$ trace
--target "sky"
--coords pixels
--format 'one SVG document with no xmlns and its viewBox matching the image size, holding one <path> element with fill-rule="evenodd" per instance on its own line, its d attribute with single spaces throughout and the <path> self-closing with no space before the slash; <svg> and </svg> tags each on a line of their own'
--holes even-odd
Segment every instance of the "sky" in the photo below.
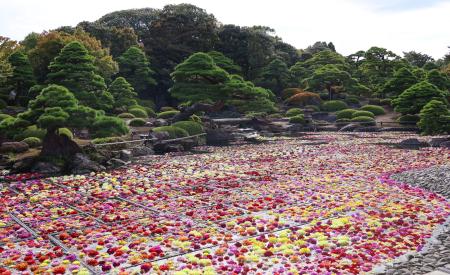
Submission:
<svg viewBox="0 0 450 275">
<path fill-rule="evenodd" d="M 187 0 L 181 1 L 169 0 L 13 0 L 0 0 L 0 35 L 21 41 L 29 32 L 40 32 L 66 25 L 73 26 L 82 21 L 93 21 L 105 14 L 117 10 L 148 7 L 161 8 L 167 4 L 190 3 L 200 7 L 213 14 L 221 23 L 245 26 L 264 25 L 275 29 L 277 35 L 286 42 L 298 48 L 305 48 L 317 41 L 332 41 L 340 53 L 348 55 L 359 50 L 366 50 L 372 46 L 384 47 L 400 55 L 405 51 L 413 50 L 431 55 L 437 59 L 449 52 L 450 40 L 450 0 L 270 0 Z"/>
</svg>

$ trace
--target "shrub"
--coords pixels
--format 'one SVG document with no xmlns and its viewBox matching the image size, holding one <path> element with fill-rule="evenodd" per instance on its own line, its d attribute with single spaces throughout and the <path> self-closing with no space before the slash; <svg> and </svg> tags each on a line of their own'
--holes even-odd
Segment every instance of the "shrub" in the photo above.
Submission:
<svg viewBox="0 0 450 275">
<path fill-rule="evenodd" d="M 135 116 L 135 117 L 140 118 L 148 118 L 148 115 L 146 111 L 142 108 L 132 108 L 127 111 Z"/>
<path fill-rule="evenodd" d="M 437 99 L 446 102 L 445 93 L 441 91 L 434 85 L 426 81 L 423 81 L 419 83 L 412 86 L 399 95 L 398 97 L 392 100 L 395 111 L 404 114 L 415 114 L 419 113 L 426 104 L 433 99 Z"/>
<path fill-rule="evenodd" d="M 285 100 L 297 94 L 305 92 L 300 88 L 286 88 L 288 89 L 284 89 L 281 93 L 281 96 L 283 100 Z"/>
<path fill-rule="evenodd" d="M 169 106 L 164 106 L 166 107 L 161 107 L 160 111 L 162 112 L 171 111 L 178 111 L 174 108 Z"/>
<path fill-rule="evenodd" d="M 277 119 L 283 118 L 283 115 L 278 113 L 276 113 L 268 115 L 268 118 Z"/>
<path fill-rule="evenodd" d="M 298 114 L 300 115 L 297 115 L 290 117 L 289 122 L 295 124 L 305 124 L 305 122 L 304 115 L 302 114 Z"/>
<path fill-rule="evenodd" d="M 47 133 L 46 129 L 43 129 L 39 128 L 35 125 L 30 125 L 32 126 L 29 126 L 18 134 L 14 136 L 14 140 L 19 141 L 29 137 L 34 137 L 38 138 L 42 140 L 46 134 Z"/>
<path fill-rule="evenodd" d="M 245 115 L 246 118 L 263 118 L 267 116 L 268 114 L 265 112 L 257 112 L 251 111 L 253 112 L 247 112 Z"/>
<path fill-rule="evenodd" d="M 352 114 L 352 118 L 364 116 L 374 118 L 375 116 L 372 112 L 366 111 L 357 111 Z"/>
<path fill-rule="evenodd" d="M 92 140 L 91 142 L 94 144 L 102 144 L 107 143 L 120 142 L 124 141 L 124 139 L 119 137 L 106 137 L 104 138 L 97 138 Z"/>
<path fill-rule="evenodd" d="M 198 123 L 202 124 L 202 120 L 201 119 L 198 115 L 194 114 L 190 116 L 190 120 Z"/>
<path fill-rule="evenodd" d="M 58 130 L 58 134 L 60 135 L 64 135 L 68 137 L 69 139 L 73 139 L 73 134 L 70 129 L 66 128 L 59 128 Z"/>
<path fill-rule="evenodd" d="M 385 106 L 391 106 L 391 99 L 385 98 L 387 99 L 381 99 L 380 101 L 380 105 Z"/>
<path fill-rule="evenodd" d="M 125 119 L 130 119 L 135 118 L 135 115 L 134 115 L 130 113 L 122 113 L 118 115 L 117 116 L 117 117 Z"/>
<path fill-rule="evenodd" d="M 370 105 L 365 105 L 361 107 L 360 110 L 367 111 L 371 112 L 372 113 L 376 116 L 380 115 L 385 114 L 385 112 L 384 108 L 380 106 Z"/>
<path fill-rule="evenodd" d="M 351 119 L 351 122 L 360 122 L 361 125 L 368 126 L 375 126 L 376 124 L 375 120 L 371 117 L 365 116 L 358 116 L 360 117 L 355 117 Z"/>
<path fill-rule="evenodd" d="M 100 138 L 115 136 L 119 136 L 127 134 L 129 131 L 128 127 L 122 119 L 116 117 L 106 116 L 98 117 L 91 127 L 93 137 Z"/>
<path fill-rule="evenodd" d="M 319 94 L 320 98 L 323 100 L 329 100 L 330 98 L 329 94 L 327 93 L 329 92 L 322 92 L 320 93 Z"/>
<path fill-rule="evenodd" d="M 10 118 L 14 118 L 12 116 L 5 114 L 0 114 L 0 122 L 4 120 L 5 119 Z"/>
<path fill-rule="evenodd" d="M 307 105 L 303 108 L 308 109 L 310 109 L 314 111 L 314 112 L 318 112 L 320 111 L 320 107 L 315 105 Z"/>
<path fill-rule="evenodd" d="M 35 148 L 41 146 L 42 142 L 41 139 L 40 139 L 36 137 L 28 137 L 22 140 L 22 142 L 24 142 L 28 144 L 30 148 Z"/>
<path fill-rule="evenodd" d="M 160 113 L 158 113 L 157 118 L 159 118 L 166 119 L 171 118 L 179 113 L 179 111 L 175 110 L 171 110 L 173 111 L 164 111 Z"/>
<path fill-rule="evenodd" d="M 7 107 L 7 103 L 2 99 L 0 99 L 0 109 L 3 109 Z"/>
<path fill-rule="evenodd" d="M 360 103 L 358 97 L 354 96 L 348 96 L 344 101 L 348 104 L 354 105 L 358 105 Z"/>
<path fill-rule="evenodd" d="M 189 136 L 189 133 L 185 130 L 177 127 L 171 126 L 160 126 L 162 127 L 158 127 L 151 129 L 155 132 L 168 132 L 170 139 L 185 137 Z"/>
<path fill-rule="evenodd" d="M 342 119 L 346 118 L 347 119 L 351 119 L 354 112 L 355 114 L 356 110 L 352 109 L 346 109 L 336 112 L 336 118 L 338 119 Z"/>
<path fill-rule="evenodd" d="M 145 109 L 148 115 L 148 117 L 152 117 L 153 118 L 157 116 L 156 112 L 152 109 L 147 107 L 145 107 Z"/>
<path fill-rule="evenodd" d="M 437 100 L 432 100 L 426 104 L 420 112 L 420 119 L 417 124 L 420 129 L 422 134 L 431 135 L 449 133 L 450 131 L 450 112 L 446 104 L 441 101 Z"/>
<path fill-rule="evenodd" d="M 347 118 L 340 118 L 342 119 L 337 119 L 336 122 L 336 124 L 340 125 L 338 126 L 343 126 L 349 124 L 351 121 L 351 119 Z"/>
<path fill-rule="evenodd" d="M 323 103 L 322 108 L 324 111 L 333 112 L 334 112 L 349 108 L 348 107 L 348 105 L 344 102 L 340 100 L 330 100 L 332 101 L 327 101 Z"/>
<path fill-rule="evenodd" d="M 140 127 L 145 126 L 146 122 L 147 121 L 141 118 L 135 118 L 129 121 L 129 126 L 136 127 Z"/>
<path fill-rule="evenodd" d="M 11 117 L 12 118 L 7 118 L 2 120 L 0 123 L 0 133 L 4 134 L 6 137 L 11 139 L 17 135 L 23 132 L 24 131 L 22 130 L 31 125 L 29 121 L 19 118 L 15 118 Z"/>
<path fill-rule="evenodd" d="M 196 122 L 192 121 L 179 121 L 173 124 L 172 125 L 172 126 L 177 127 L 183 129 L 188 132 L 189 135 L 196 135 L 204 133 L 204 130 L 202 125 Z"/>
<path fill-rule="evenodd" d="M 420 116 L 419 115 L 415 115 L 407 114 L 398 118 L 397 121 L 401 124 L 415 124 L 420 120 Z"/>
<path fill-rule="evenodd" d="M 138 99 L 138 102 L 140 106 L 146 107 L 152 109 L 153 111 L 156 107 L 155 103 L 151 100 L 142 99 Z"/>
<path fill-rule="evenodd" d="M 303 114 L 303 111 L 301 109 L 297 108 L 293 108 L 289 109 L 286 113 L 287 118 L 288 117 L 292 117 L 300 114 Z"/>
<path fill-rule="evenodd" d="M 298 106 L 313 105 L 317 105 L 321 103 L 321 100 L 319 95 L 315 93 L 309 92 L 301 92 L 303 93 L 296 94 L 287 99 L 285 102 L 290 105 Z"/>
<path fill-rule="evenodd" d="M 368 104 L 375 105 L 381 105 L 381 100 L 378 98 L 369 98 L 368 102 L 370 103 Z"/>
</svg>

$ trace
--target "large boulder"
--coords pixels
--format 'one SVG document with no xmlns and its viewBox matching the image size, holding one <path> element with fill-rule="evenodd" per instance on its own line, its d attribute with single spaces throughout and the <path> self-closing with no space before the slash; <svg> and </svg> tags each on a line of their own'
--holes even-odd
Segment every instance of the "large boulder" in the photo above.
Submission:
<svg viewBox="0 0 450 275">
<path fill-rule="evenodd" d="M 420 141 L 416 138 L 411 138 L 403 140 L 397 145 L 401 148 L 415 148 L 426 147 L 430 145 L 426 142 L 422 142 Z"/>
<path fill-rule="evenodd" d="M 71 173 L 76 174 L 86 174 L 92 172 L 98 172 L 106 169 L 105 167 L 93 161 L 87 156 L 83 154 L 79 153 L 77 153 L 72 160 L 70 166 Z"/>
<path fill-rule="evenodd" d="M 157 119 L 153 122 L 153 126 L 158 127 L 162 126 L 166 126 L 170 124 L 169 123 L 167 120 L 163 119 Z"/>
<path fill-rule="evenodd" d="M 207 131 L 206 140 L 206 144 L 209 145 L 214 145 L 218 146 L 223 145 L 228 145 L 231 141 L 235 140 L 233 136 L 230 132 L 219 129 L 212 129 Z"/>
<path fill-rule="evenodd" d="M 53 175 L 60 174 L 62 171 L 62 167 L 59 166 L 53 163 L 49 162 L 38 161 L 38 162 L 33 165 L 31 169 L 31 172 L 47 175 Z"/>
<path fill-rule="evenodd" d="M 431 147 L 441 147 L 441 145 L 447 143 L 445 142 L 450 142 L 450 138 L 444 137 L 446 138 L 432 138 L 429 143 Z"/>
<path fill-rule="evenodd" d="M 131 161 L 132 157 L 132 152 L 129 150 L 121 150 L 120 153 L 120 159 L 126 162 Z"/>
<path fill-rule="evenodd" d="M 123 166 L 127 164 L 126 162 L 120 159 L 114 158 L 113 158 L 108 161 L 108 165 L 112 167 L 113 168 L 117 168 Z"/>
<path fill-rule="evenodd" d="M 0 153 L 4 154 L 7 153 L 21 153 L 25 152 L 29 149 L 29 145 L 27 143 L 23 142 L 3 142 L 0 147 Z"/>
<path fill-rule="evenodd" d="M 153 149 L 147 146 L 139 146 L 131 149 L 131 152 L 134 157 L 137 157 L 149 155 L 153 155 L 154 153 Z"/>
<path fill-rule="evenodd" d="M 347 125 L 346 125 L 339 130 L 339 131 L 346 132 L 351 132 L 355 130 L 355 129 L 359 127 L 359 125 L 355 124 L 349 124 Z"/>
</svg>

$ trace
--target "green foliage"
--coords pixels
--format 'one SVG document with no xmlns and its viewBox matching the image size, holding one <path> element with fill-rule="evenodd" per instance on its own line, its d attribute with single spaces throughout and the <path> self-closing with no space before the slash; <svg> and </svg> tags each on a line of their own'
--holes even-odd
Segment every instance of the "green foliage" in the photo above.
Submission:
<svg viewBox="0 0 450 275">
<path fill-rule="evenodd" d="M 423 107 L 419 114 L 420 118 L 419 122 L 417 124 L 420 129 L 422 134 L 428 135 L 432 135 L 450 133 L 450 112 L 447 105 L 441 101 L 437 100 L 431 100 Z"/>
<path fill-rule="evenodd" d="M 31 125 L 22 130 L 20 133 L 14 136 L 14 140 L 18 141 L 30 137 L 35 137 L 40 139 L 41 140 L 44 138 L 47 132 L 45 129 L 38 128 L 37 125 Z"/>
<path fill-rule="evenodd" d="M 305 91 L 300 88 L 286 88 L 288 89 L 284 89 L 281 93 L 281 97 L 284 101 L 285 100 L 297 94 L 302 93 Z"/>
<path fill-rule="evenodd" d="M 173 124 L 172 125 L 172 126 L 177 127 L 183 129 L 188 132 L 188 133 L 190 136 L 204 133 L 204 130 L 202 125 L 196 122 L 192 121 L 179 121 Z"/>
<path fill-rule="evenodd" d="M 376 124 L 374 118 L 367 116 L 359 116 L 351 119 L 351 122 L 357 122 L 361 125 L 366 126 L 375 126 Z"/>
<path fill-rule="evenodd" d="M 316 105 L 308 105 L 304 106 L 304 109 L 310 109 L 314 111 L 314 112 L 318 112 L 320 111 L 320 107 Z"/>
<path fill-rule="evenodd" d="M 107 137 L 103 138 L 96 138 L 91 141 L 94 144 L 114 143 L 115 142 L 123 142 L 124 140 L 123 138 L 119 137 Z"/>
<path fill-rule="evenodd" d="M 317 105 L 321 103 L 322 101 L 319 95 L 315 93 L 307 92 L 301 92 L 303 93 L 299 93 L 292 96 L 286 100 L 285 101 L 288 105 L 299 106 L 312 105 L 316 104 Z"/>
<path fill-rule="evenodd" d="M 141 118 L 135 118 L 129 121 L 129 126 L 134 127 L 140 127 L 145 126 L 146 122 L 147 121 Z"/>
<path fill-rule="evenodd" d="M 172 107 L 168 106 L 163 106 L 165 107 L 161 107 L 160 110 L 161 112 L 172 111 L 176 111 L 176 109 Z"/>
<path fill-rule="evenodd" d="M 298 114 L 300 115 L 296 115 L 289 118 L 289 122 L 295 124 L 304 124 L 306 123 L 304 117 L 304 115 L 302 114 Z"/>
<path fill-rule="evenodd" d="M 332 87 L 337 86 L 349 86 L 352 81 L 354 81 L 349 73 L 345 71 L 340 69 L 337 65 L 324 65 L 314 70 L 311 76 L 304 80 L 306 81 L 308 90 L 317 91 L 327 90 L 331 98 L 333 92 Z"/>
<path fill-rule="evenodd" d="M 118 115 L 117 116 L 117 117 L 125 119 L 130 119 L 135 118 L 135 115 L 134 115 L 130 113 L 122 113 Z"/>
<path fill-rule="evenodd" d="M 336 113 L 336 118 L 339 119 L 350 119 L 354 116 L 352 115 L 358 110 L 352 109 L 344 109 L 337 112 Z"/>
<path fill-rule="evenodd" d="M 402 68 L 396 71 L 392 77 L 386 83 L 383 88 L 381 92 L 384 96 L 389 97 L 395 97 L 399 95 L 404 91 L 418 82 L 417 78 L 416 77 L 408 68 L 402 67 Z"/>
<path fill-rule="evenodd" d="M 138 104 L 141 106 L 152 109 L 153 110 L 157 109 L 155 104 L 152 100 L 144 99 L 138 99 Z"/>
<path fill-rule="evenodd" d="M 68 44 L 62 49 L 60 53 L 49 66 L 50 72 L 48 75 L 48 82 L 61 85 L 67 88 L 72 92 L 82 105 L 86 105 L 95 109 L 108 110 L 112 109 L 114 101 L 113 95 L 106 91 L 106 85 L 104 79 L 96 73 L 97 69 L 94 64 L 94 57 L 90 55 L 86 48 L 79 42 L 75 41 Z"/>
<path fill-rule="evenodd" d="M 290 77 L 288 68 L 285 62 L 277 57 L 267 65 L 263 68 L 259 76 L 256 80 L 256 82 L 258 85 L 271 90 L 278 94 L 288 85 L 289 79 Z"/>
<path fill-rule="evenodd" d="M 351 119 L 347 118 L 339 118 L 341 119 L 337 119 L 336 122 L 337 125 L 342 126 L 346 125 L 351 123 Z"/>
<path fill-rule="evenodd" d="M 27 55 L 20 51 L 17 51 L 9 56 L 8 60 L 12 67 L 12 76 L 8 80 L 13 88 L 17 92 L 16 100 L 17 104 L 17 97 L 25 95 L 28 92 L 29 88 L 35 84 L 35 80 L 32 68 L 27 56 Z"/>
<path fill-rule="evenodd" d="M 242 74 L 242 68 L 239 66 L 235 64 L 233 60 L 227 57 L 220 52 L 214 51 L 212 51 L 207 53 L 213 60 L 215 64 L 226 71 L 230 74 Z"/>
<path fill-rule="evenodd" d="M 359 117 L 369 117 L 374 118 L 375 116 L 372 112 L 368 111 L 357 111 L 352 114 L 352 118 Z"/>
<path fill-rule="evenodd" d="M 93 124 L 91 128 L 93 137 L 97 138 L 101 138 L 115 136 L 121 136 L 129 133 L 129 129 L 125 123 L 122 119 L 116 117 L 106 116 L 99 116 Z"/>
<path fill-rule="evenodd" d="M 119 68 L 119 74 L 123 77 L 129 81 L 141 98 L 142 97 L 147 98 L 152 95 L 151 92 L 151 88 L 156 85 L 156 81 L 153 77 L 154 72 L 150 68 L 150 63 L 147 58 L 144 52 L 139 48 L 135 46 L 131 47 L 124 53 L 118 58 Z"/>
<path fill-rule="evenodd" d="M 411 52 L 403 52 L 404 56 L 404 60 L 405 58 L 411 65 L 416 66 L 420 68 L 424 66 L 427 63 L 434 60 L 432 57 L 426 54 L 419 53 L 414 51 L 409 51 Z"/>
<path fill-rule="evenodd" d="M 3 135 L 8 138 L 11 139 L 18 134 L 21 133 L 22 129 L 23 129 L 29 126 L 30 124 L 29 122 L 23 119 L 19 118 L 5 118 L 7 119 L 3 119 L 0 123 L 0 135 Z"/>
<path fill-rule="evenodd" d="M 189 136 L 189 133 L 185 130 L 177 127 L 171 126 L 160 126 L 162 127 L 158 127 L 151 129 L 155 132 L 166 132 L 169 134 L 170 138 L 171 139 L 180 138 Z"/>
<path fill-rule="evenodd" d="M 2 99 L 0 99 L 0 110 L 5 109 L 3 108 L 7 107 L 7 103 Z"/>
<path fill-rule="evenodd" d="M 59 128 L 58 130 L 58 134 L 60 135 L 64 135 L 70 139 L 73 139 L 74 138 L 73 134 L 71 130 L 67 128 Z"/>
<path fill-rule="evenodd" d="M 125 78 L 121 77 L 117 77 L 111 84 L 108 89 L 108 92 L 113 96 L 114 100 L 114 108 L 117 109 L 126 110 L 130 106 L 137 105 L 136 96 L 137 98 L 137 93 L 135 93 L 133 87 L 127 82 Z"/>
<path fill-rule="evenodd" d="M 21 141 L 29 145 L 30 148 L 35 148 L 41 146 L 42 142 L 41 139 L 40 139 L 36 137 L 28 137 L 24 139 Z"/>
<path fill-rule="evenodd" d="M 360 106 L 360 110 L 364 111 L 368 111 L 372 113 L 376 116 L 380 115 L 385 114 L 385 111 L 383 107 L 374 105 L 365 105 L 361 107 Z"/>
<path fill-rule="evenodd" d="M 426 80 L 430 83 L 434 85 L 439 89 L 445 91 L 449 89 L 450 89 L 450 78 L 446 75 L 442 73 L 438 70 L 436 69 L 430 70 L 427 74 Z"/>
<path fill-rule="evenodd" d="M 179 113 L 179 111 L 175 110 L 171 111 L 167 111 L 163 112 L 157 114 L 157 118 L 166 119 L 171 118 Z"/>
<path fill-rule="evenodd" d="M 348 104 L 357 105 L 361 102 L 359 102 L 359 98 L 355 96 L 349 96 L 344 99 L 344 101 Z"/>
<path fill-rule="evenodd" d="M 140 108 L 131 108 L 133 109 L 129 109 L 128 112 L 134 115 L 135 117 L 140 118 L 148 118 L 148 115 L 146 111 Z"/>
<path fill-rule="evenodd" d="M 190 115 L 190 120 L 196 122 L 200 124 L 202 124 L 202 120 L 201 119 L 198 115 L 194 114 L 191 116 Z"/>
<path fill-rule="evenodd" d="M 10 118 L 14 118 L 12 116 L 5 114 L 0 113 L 0 122 L 4 120 L 5 119 Z"/>
<path fill-rule="evenodd" d="M 333 112 L 334 112 L 349 108 L 348 107 L 348 105 L 344 102 L 340 100 L 330 100 L 332 101 L 327 101 L 323 103 L 322 108 L 324 111 Z"/>
<path fill-rule="evenodd" d="M 406 90 L 398 97 L 392 101 L 395 111 L 404 114 L 415 114 L 419 113 L 422 108 L 430 101 L 434 99 L 445 101 L 445 96 L 443 92 L 439 90 L 436 86 L 426 81 L 422 81 Z"/>
<path fill-rule="evenodd" d="M 418 115 L 407 114 L 398 118 L 397 121 L 401 124 L 415 124 L 420 120 L 420 116 Z"/>
<path fill-rule="evenodd" d="M 56 129 L 62 127 L 67 124 L 68 119 L 71 116 L 60 107 L 48 107 L 50 108 L 45 108 L 45 110 L 43 114 L 37 119 L 37 125 L 41 128 L 52 129 Z"/>
<path fill-rule="evenodd" d="M 389 99 L 381 99 L 380 101 L 380 105 L 385 106 L 391 106 L 391 101 L 393 100 Z"/>
<path fill-rule="evenodd" d="M 214 101 L 225 100 L 229 97 L 229 91 L 227 83 L 230 77 L 226 71 L 216 65 L 213 60 L 208 54 L 199 52 L 192 55 L 183 62 L 175 67 L 175 71 L 171 74 L 174 84 L 170 91 L 171 95 L 175 98 L 182 101 L 187 101 L 198 102 L 206 100 L 210 100 Z"/>
<path fill-rule="evenodd" d="M 288 117 L 292 117 L 298 115 L 303 114 L 303 111 L 299 108 L 293 108 L 289 109 L 286 113 L 287 118 Z"/>
</svg>

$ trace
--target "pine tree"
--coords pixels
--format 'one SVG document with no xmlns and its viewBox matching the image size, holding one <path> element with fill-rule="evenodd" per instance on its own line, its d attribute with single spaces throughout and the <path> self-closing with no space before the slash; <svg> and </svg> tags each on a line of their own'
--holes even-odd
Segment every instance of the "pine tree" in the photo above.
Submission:
<svg viewBox="0 0 450 275">
<path fill-rule="evenodd" d="M 399 95 L 404 91 L 418 82 L 417 78 L 414 75 L 410 70 L 404 67 L 395 72 L 392 78 L 387 81 L 381 92 L 384 96 L 388 97 L 392 96 L 395 97 Z"/>
<path fill-rule="evenodd" d="M 406 90 L 395 99 L 391 101 L 394 107 L 395 111 L 404 114 L 415 114 L 419 113 L 424 106 L 430 101 L 434 99 L 445 101 L 445 94 L 434 85 L 426 81 L 423 81 L 414 85 Z"/>
<path fill-rule="evenodd" d="M 115 101 L 114 106 L 115 109 L 126 110 L 128 106 L 137 105 L 136 96 L 137 98 L 137 93 L 135 93 L 133 88 L 130 83 L 128 83 L 124 77 L 118 77 L 113 81 L 107 91 L 113 96 Z"/>
<path fill-rule="evenodd" d="M 110 110 L 113 105 L 113 97 L 106 90 L 106 85 L 104 80 L 100 75 L 96 74 L 96 68 L 94 64 L 94 57 L 90 55 L 85 47 L 79 42 L 75 41 L 66 45 L 55 59 L 49 66 L 50 72 L 48 75 L 48 83 L 62 85 L 70 90 L 80 102 L 80 104 L 88 106 L 95 109 Z"/>
<path fill-rule="evenodd" d="M 16 51 L 9 56 L 8 60 L 12 67 L 12 76 L 8 79 L 12 87 L 13 87 L 17 94 L 15 103 L 17 104 L 19 97 L 27 94 L 29 88 L 35 84 L 35 80 L 32 68 L 27 56 L 22 51 Z"/>
<path fill-rule="evenodd" d="M 212 52 L 208 52 L 208 55 L 213 58 L 214 63 L 218 66 L 226 71 L 230 74 L 238 74 L 238 75 L 242 74 L 242 70 L 240 66 L 236 65 L 233 60 L 227 57 L 220 52 L 214 51 L 210 51 Z"/>
<path fill-rule="evenodd" d="M 422 133 L 422 134 L 431 135 L 447 133 L 450 133 L 450 112 L 446 104 L 441 101 L 436 100 L 432 100 L 426 104 L 422 109 L 420 113 L 420 119 L 418 125 Z"/>
<path fill-rule="evenodd" d="M 276 58 L 265 67 L 263 69 L 256 81 L 257 84 L 265 88 L 269 89 L 278 94 L 288 85 L 289 79 L 290 77 L 288 68 L 285 62 L 280 59 Z"/>
<path fill-rule="evenodd" d="M 156 82 L 152 76 L 154 73 L 150 68 L 150 63 L 147 58 L 144 52 L 140 48 L 132 46 L 124 53 L 118 58 L 119 68 L 119 75 L 125 78 L 130 83 L 141 98 L 148 98 L 151 94 L 151 88 L 156 85 Z"/>
</svg>

